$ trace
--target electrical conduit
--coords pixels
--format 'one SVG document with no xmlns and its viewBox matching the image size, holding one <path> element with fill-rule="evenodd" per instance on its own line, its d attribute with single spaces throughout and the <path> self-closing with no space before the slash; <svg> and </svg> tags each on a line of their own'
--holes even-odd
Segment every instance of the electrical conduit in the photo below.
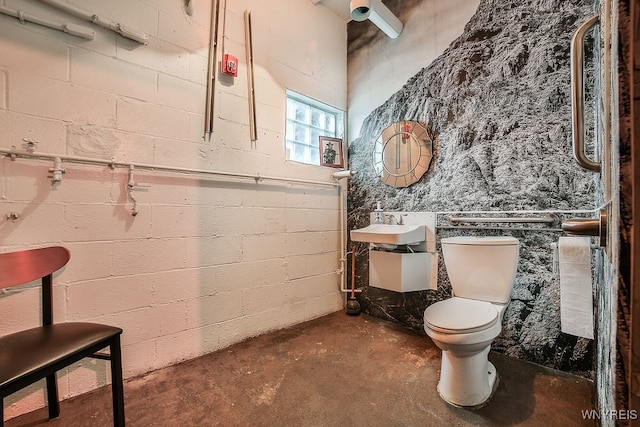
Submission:
<svg viewBox="0 0 640 427">
<path fill-rule="evenodd" d="M 93 40 L 95 36 L 95 32 L 87 28 L 75 24 L 67 23 L 60 23 L 41 18 L 30 14 L 25 13 L 21 10 L 12 9 L 4 6 L 0 6 L 0 13 L 17 18 L 21 24 L 25 24 L 26 21 L 50 28 L 58 30 L 74 36 L 83 38 L 89 40 Z"/>
<path fill-rule="evenodd" d="M 148 44 L 148 37 L 144 32 L 127 27 L 120 23 L 114 22 L 110 19 L 83 10 L 74 6 L 55 0 L 39 0 L 40 2 L 48 5 L 78 18 L 82 19 L 104 28 L 108 29 L 137 42 L 144 45 Z"/>
</svg>

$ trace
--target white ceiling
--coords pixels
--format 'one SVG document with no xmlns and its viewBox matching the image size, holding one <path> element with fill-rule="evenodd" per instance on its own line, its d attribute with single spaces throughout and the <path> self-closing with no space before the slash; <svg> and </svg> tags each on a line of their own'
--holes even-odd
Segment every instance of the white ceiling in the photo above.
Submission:
<svg viewBox="0 0 640 427">
<path fill-rule="evenodd" d="M 313 3 L 321 6 L 327 7 L 333 11 L 347 22 L 351 20 L 350 14 L 350 10 L 349 6 L 350 0 L 308 0 Z"/>
</svg>

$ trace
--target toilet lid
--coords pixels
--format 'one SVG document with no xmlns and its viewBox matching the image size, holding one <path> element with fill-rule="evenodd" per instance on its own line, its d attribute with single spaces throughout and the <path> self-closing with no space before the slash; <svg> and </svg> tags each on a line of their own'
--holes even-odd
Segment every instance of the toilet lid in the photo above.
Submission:
<svg viewBox="0 0 640 427">
<path fill-rule="evenodd" d="M 492 304 L 488 302 L 469 299 L 465 298 L 455 297 L 433 304 L 426 309 L 424 315 L 425 325 L 433 330 L 448 333 L 468 333 L 488 328 L 494 324 L 498 319 L 498 312 Z"/>
</svg>

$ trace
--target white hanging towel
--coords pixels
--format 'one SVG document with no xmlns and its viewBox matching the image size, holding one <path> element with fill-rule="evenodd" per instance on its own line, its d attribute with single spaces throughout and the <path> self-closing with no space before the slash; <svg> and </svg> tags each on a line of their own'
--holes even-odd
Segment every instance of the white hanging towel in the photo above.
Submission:
<svg viewBox="0 0 640 427">
<path fill-rule="evenodd" d="M 561 327 L 562 332 L 577 336 L 594 339 L 594 331 L 592 285 L 591 262 L 591 237 L 559 237 L 559 267 L 560 283 Z"/>
</svg>

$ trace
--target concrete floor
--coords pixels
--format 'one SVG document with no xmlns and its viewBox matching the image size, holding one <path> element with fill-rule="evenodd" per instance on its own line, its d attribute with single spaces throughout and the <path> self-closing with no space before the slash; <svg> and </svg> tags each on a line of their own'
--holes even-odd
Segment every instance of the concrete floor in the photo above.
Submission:
<svg viewBox="0 0 640 427">
<path fill-rule="evenodd" d="M 500 384 L 492 399 L 483 408 L 472 410 L 449 406 L 440 399 L 436 390 L 440 368 L 440 351 L 428 337 L 408 331 L 394 324 L 364 315 L 354 317 L 338 312 L 306 323 L 258 337 L 208 355 L 128 380 L 125 384 L 126 419 L 128 426 L 339 426 L 579 426 L 596 424 L 582 419 L 581 410 L 593 409 L 594 387 L 590 381 L 493 353 L 489 357 L 497 368 Z M 6 427 L 25 426 L 76 427 L 112 426 L 110 386 L 62 402 L 60 418 L 47 422 L 46 408 L 15 418 L 6 423 Z"/>
</svg>

